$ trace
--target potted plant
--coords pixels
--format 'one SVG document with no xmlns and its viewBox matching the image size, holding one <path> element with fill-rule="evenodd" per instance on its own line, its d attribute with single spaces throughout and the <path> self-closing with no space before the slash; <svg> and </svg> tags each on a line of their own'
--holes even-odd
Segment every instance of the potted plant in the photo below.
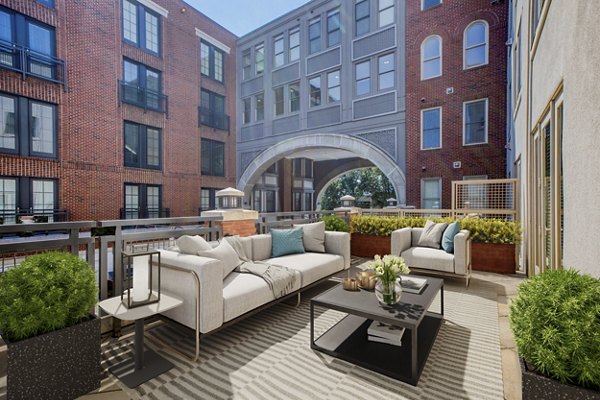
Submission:
<svg viewBox="0 0 600 400">
<path fill-rule="evenodd" d="M 335 215 L 326 215 L 322 217 L 321 216 L 321 220 L 325 222 L 325 229 L 329 231 L 348 232 L 348 224 L 341 218 Z"/>
<path fill-rule="evenodd" d="M 100 319 L 90 315 L 97 301 L 97 290 L 94 270 L 88 263 L 76 256 L 65 252 L 49 252 L 28 257 L 19 265 L 0 274 L 0 333 L 7 344 L 7 398 L 34 398 L 71 399 L 87 393 L 99 387 L 101 370 L 100 331 Z"/>
<path fill-rule="evenodd" d="M 520 284 L 518 295 L 513 301 L 510 308 L 510 324 L 522 362 L 522 375 L 523 399 L 600 399 L 600 316 L 600 280 L 570 269 L 566 270 L 547 271 Z"/>
<path fill-rule="evenodd" d="M 461 228 L 470 231 L 470 236 L 472 241 L 471 248 L 471 254 L 472 268 L 475 270 L 499 273 L 511 274 L 516 272 L 516 245 L 520 244 L 521 236 L 521 230 L 519 224 L 510 220 L 496 219 L 480 219 L 466 218 L 461 220 Z"/>
</svg>

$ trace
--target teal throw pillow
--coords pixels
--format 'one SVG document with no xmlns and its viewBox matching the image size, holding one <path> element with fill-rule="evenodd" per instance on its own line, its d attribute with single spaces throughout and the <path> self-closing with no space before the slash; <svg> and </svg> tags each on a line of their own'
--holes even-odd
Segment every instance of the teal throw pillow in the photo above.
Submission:
<svg viewBox="0 0 600 400">
<path fill-rule="evenodd" d="M 272 239 L 272 252 L 271 257 L 276 257 L 289 254 L 304 253 L 305 251 L 303 244 L 303 230 L 300 226 L 299 228 L 285 229 L 271 229 L 270 231 Z"/>
<path fill-rule="evenodd" d="M 459 233 L 461 228 L 459 222 L 454 222 L 450 224 L 444 231 L 441 243 L 442 248 L 448 253 L 454 253 L 454 237 Z"/>
</svg>

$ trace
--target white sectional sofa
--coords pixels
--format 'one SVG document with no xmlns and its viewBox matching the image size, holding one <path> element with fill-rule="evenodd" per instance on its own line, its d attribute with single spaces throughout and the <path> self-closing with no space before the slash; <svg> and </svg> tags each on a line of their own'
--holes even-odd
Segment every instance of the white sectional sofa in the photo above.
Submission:
<svg viewBox="0 0 600 400">
<path fill-rule="evenodd" d="M 448 276 L 455 276 L 465 278 L 467 287 L 468 286 L 471 273 L 471 245 L 470 234 L 468 230 L 461 230 L 454 238 L 454 253 L 449 253 L 442 249 L 438 249 L 418 246 L 419 241 L 423 228 L 416 227 L 414 228 L 407 227 L 393 231 L 391 238 L 391 254 L 402 257 L 410 268 Z"/>
<path fill-rule="evenodd" d="M 299 295 L 301 291 L 350 267 L 350 234 L 343 232 L 335 232 L 325 231 L 325 253 L 308 252 L 271 258 L 272 242 L 270 233 L 241 238 L 246 254 L 254 261 L 258 260 L 293 269 L 297 275 L 292 290 L 286 296 L 276 299 L 267 283 L 259 276 L 246 273 L 232 272 L 224 277 L 222 260 L 181 253 L 177 249 L 169 250 L 161 250 L 161 290 L 176 295 L 184 300 L 184 304 L 165 313 L 165 316 L 196 331 L 196 358 L 199 352 L 199 336 L 219 329 L 249 315 L 253 311 L 258 310 L 289 297 Z"/>
</svg>

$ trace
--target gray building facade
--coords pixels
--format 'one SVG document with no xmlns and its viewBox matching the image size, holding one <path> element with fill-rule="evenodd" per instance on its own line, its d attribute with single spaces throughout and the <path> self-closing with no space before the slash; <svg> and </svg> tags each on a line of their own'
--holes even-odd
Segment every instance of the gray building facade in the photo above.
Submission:
<svg viewBox="0 0 600 400">
<path fill-rule="evenodd" d="M 288 211 L 318 207 L 315 196 L 336 176 L 353 169 L 370 165 L 378 166 L 388 177 L 394 187 L 400 204 L 406 200 L 405 171 L 405 87 L 406 65 L 404 45 L 405 41 L 405 8 L 403 0 L 370 0 L 334 1 L 314 0 L 238 39 L 237 44 L 237 164 L 238 188 L 246 193 L 247 206 L 262 211 Z"/>
</svg>

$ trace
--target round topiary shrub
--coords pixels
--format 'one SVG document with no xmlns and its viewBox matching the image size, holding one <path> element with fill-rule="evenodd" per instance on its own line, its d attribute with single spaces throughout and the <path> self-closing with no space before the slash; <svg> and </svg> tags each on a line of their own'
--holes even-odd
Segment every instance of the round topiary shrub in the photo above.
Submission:
<svg viewBox="0 0 600 400">
<path fill-rule="evenodd" d="M 86 318 L 95 305 L 97 298 L 97 290 L 94 270 L 88 263 L 77 256 L 64 252 L 49 252 L 28 257 L 20 265 L 0 274 L 0 331 L 3 337 L 11 341 L 17 341 L 73 325 Z"/>
<path fill-rule="evenodd" d="M 581 275 L 576 270 L 565 270 L 547 271 L 520 284 L 518 295 L 512 303 L 510 309 L 510 322 L 520 356 L 532 367 L 539 372 L 563 383 L 571 383 L 594 389 L 600 388 L 600 280 L 587 275 Z"/>
</svg>

